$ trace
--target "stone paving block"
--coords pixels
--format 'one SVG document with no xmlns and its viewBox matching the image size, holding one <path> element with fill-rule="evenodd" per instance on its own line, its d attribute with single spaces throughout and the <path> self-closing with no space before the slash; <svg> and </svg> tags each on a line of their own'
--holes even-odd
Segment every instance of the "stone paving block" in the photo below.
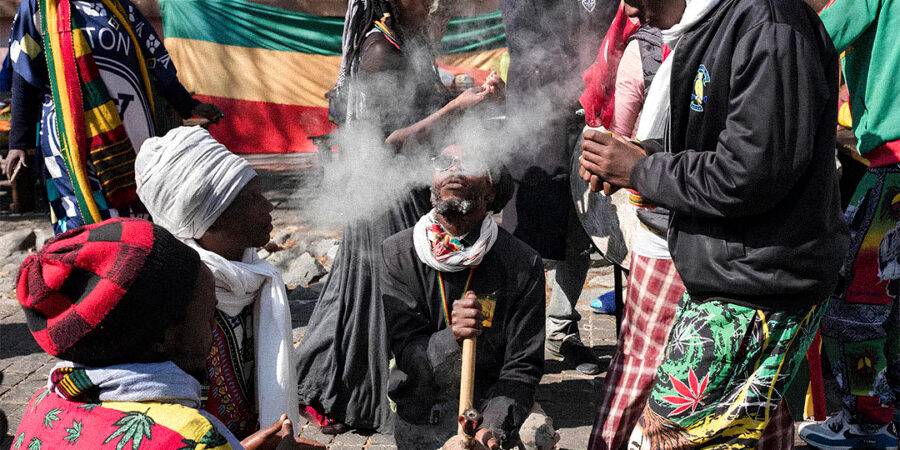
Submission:
<svg viewBox="0 0 900 450">
<path fill-rule="evenodd" d="M 365 435 L 354 432 L 348 432 L 335 436 L 332 442 L 333 445 L 364 446 L 368 441 L 370 435 Z"/>
<path fill-rule="evenodd" d="M 366 448 L 365 445 L 345 445 L 335 444 L 328 447 L 331 450 L 363 450 Z"/>
<path fill-rule="evenodd" d="M 34 372 L 30 376 L 45 378 L 45 379 L 49 378 L 50 373 L 55 365 L 55 362 L 46 362 Z"/>
<path fill-rule="evenodd" d="M 27 403 L 39 388 L 46 386 L 46 380 L 38 383 L 30 381 L 23 382 L 11 389 L 2 397 L 2 401 L 5 402 L 23 405 Z"/>
<path fill-rule="evenodd" d="M 1 397 L 12 388 L 12 387 L 21 382 L 26 378 L 26 374 L 10 373 L 3 373 L 3 380 L 0 384 L 0 397 Z"/>
<path fill-rule="evenodd" d="M 582 426 L 576 428 L 568 429 L 566 433 L 560 433 L 560 440 L 557 445 L 557 448 L 561 450 L 565 449 L 568 450 L 579 450 L 587 447 L 587 441 L 590 434 L 591 426 Z"/>
<path fill-rule="evenodd" d="M 8 434 L 13 435 L 20 422 L 23 415 L 25 411 L 25 406 L 17 406 L 17 407 L 8 409 L 5 407 L 2 408 L 7 415 L 9 423 L 9 429 Z"/>
<path fill-rule="evenodd" d="M 45 364 L 47 360 L 46 354 L 41 353 L 40 355 L 33 357 L 28 357 L 31 355 L 26 355 L 18 356 L 16 361 L 15 361 L 3 370 L 4 374 L 9 373 L 18 373 L 31 374 Z"/>
<path fill-rule="evenodd" d="M 397 447 L 393 434 L 386 434 L 378 433 L 372 435 L 369 441 L 371 445 L 385 446 L 384 445 Z"/>
<path fill-rule="evenodd" d="M 333 436 L 325 434 L 321 432 L 320 428 L 313 426 L 306 426 L 303 430 L 300 436 L 306 439 L 312 440 L 324 444 L 330 444 Z"/>
<path fill-rule="evenodd" d="M 7 372 L 7 368 L 15 362 L 17 361 L 17 357 L 13 356 L 9 356 L 11 357 L 4 358 L 0 358 L 0 371 L 3 371 L 5 375 Z"/>
</svg>

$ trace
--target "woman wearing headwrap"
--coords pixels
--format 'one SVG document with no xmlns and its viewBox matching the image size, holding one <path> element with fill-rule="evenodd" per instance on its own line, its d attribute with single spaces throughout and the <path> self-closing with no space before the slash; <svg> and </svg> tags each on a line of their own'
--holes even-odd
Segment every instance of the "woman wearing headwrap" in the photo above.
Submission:
<svg viewBox="0 0 900 450">
<path fill-rule="evenodd" d="M 388 363 L 390 356 L 385 333 L 384 313 L 378 283 L 383 239 L 412 225 L 431 208 L 427 187 L 413 189 L 400 201 L 372 219 L 347 224 L 344 228 L 341 246 L 299 349 L 298 363 L 299 399 L 311 417 L 317 420 L 325 433 L 334 434 L 346 431 L 350 427 L 391 431 L 392 421 L 387 395 Z M 421 143 L 447 124 L 447 120 L 463 110 L 499 93 L 503 83 L 493 77 L 485 87 L 474 88 L 453 99 L 440 82 L 429 33 L 442 36 L 449 14 L 438 2 L 429 0 L 349 0 L 343 37 L 343 57 L 339 80 L 331 95 L 331 114 L 343 130 L 367 129 L 389 145 L 407 152 L 424 152 L 429 150 Z M 346 155 L 364 151 L 371 141 L 340 149 Z"/>
<path fill-rule="evenodd" d="M 13 70 L 10 152 L 3 165 L 3 171 L 10 176 L 18 164 L 26 165 L 25 150 L 35 148 L 40 123 L 39 144 L 54 232 L 58 233 L 112 217 L 147 215 L 135 194 L 134 159 L 144 140 L 168 130 L 165 101 L 184 119 L 196 114 L 217 122 L 223 115 L 214 105 L 201 103 L 193 98 L 178 81 L 174 64 L 153 28 L 129 0 L 23 0 L 13 25 L 9 51 Z"/>
<path fill-rule="evenodd" d="M 272 226 L 270 213 L 274 207 L 262 195 L 256 173 L 244 159 L 233 154 L 200 127 L 179 127 L 159 138 L 151 138 L 146 141 L 135 162 L 138 194 L 155 221 L 198 252 L 202 261 L 211 269 L 216 279 L 217 312 L 212 351 L 207 360 L 208 396 L 205 408 L 220 419 L 239 438 L 245 437 L 264 424 L 272 423 L 285 412 L 294 424 L 299 418 L 294 370 L 290 314 L 284 284 L 277 269 L 257 256 L 257 249 L 268 242 Z"/>
</svg>

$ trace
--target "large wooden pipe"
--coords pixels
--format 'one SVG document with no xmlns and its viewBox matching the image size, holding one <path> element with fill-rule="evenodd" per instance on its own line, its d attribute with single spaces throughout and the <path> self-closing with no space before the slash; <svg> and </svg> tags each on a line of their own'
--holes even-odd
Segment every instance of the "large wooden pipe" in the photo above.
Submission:
<svg viewBox="0 0 900 450">
<path fill-rule="evenodd" d="M 458 412 L 461 420 L 459 422 L 458 433 L 462 438 L 468 449 L 475 435 L 469 436 L 463 426 L 464 422 L 462 419 L 465 415 L 466 411 L 474 407 L 474 379 L 475 367 L 476 345 L 476 337 L 464 339 L 462 345 L 462 358 L 460 387 L 459 408 Z"/>
</svg>

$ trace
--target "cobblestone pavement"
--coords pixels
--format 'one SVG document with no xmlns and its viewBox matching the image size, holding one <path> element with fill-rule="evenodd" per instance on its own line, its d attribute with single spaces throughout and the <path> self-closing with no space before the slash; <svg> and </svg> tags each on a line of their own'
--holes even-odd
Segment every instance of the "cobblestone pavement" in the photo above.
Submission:
<svg viewBox="0 0 900 450">
<path fill-rule="evenodd" d="M 23 314 L 16 301 L 6 293 L 0 292 L 0 369 L 4 377 L 0 387 L 0 407 L 10 418 L 10 435 L 16 428 L 28 401 L 35 391 L 45 385 L 50 370 L 58 360 L 42 352 L 28 332 Z M 548 360 L 545 374 L 537 391 L 536 400 L 553 420 L 560 434 L 559 449 L 581 449 L 586 447 L 594 416 L 596 397 L 605 375 L 589 376 L 580 374 L 564 363 Z M 333 224 L 313 223 L 304 207 L 317 186 L 318 170 L 313 159 L 296 157 L 287 158 L 279 156 L 254 158 L 253 163 L 260 171 L 263 188 L 267 196 L 277 207 L 272 216 L 276 230 L 287 228 L 333 237 L 339 237 L 339 229 Z M 615 346 L 615 325 L 612 316 L 593 314 L 589 309 L 589 302 L 601 294 L 610 291 L 613 285 L 611 266 L 592 268 L 576 308 L 581 314 L 580 330 L 583 341 L 592 348 L 604 365 L 608 364 Z M 331 449 L 396 449 L 391 435 L 348 433 L 334 437 L 322 434 L 319 429 L 304 422 L 298 427 L 302 437 L 328 444 Z M 299 288 L 290 293 L 295 342 L 301 339 L 315 304 L 318 284 L 309 289 Z M 43 214 L 12 216 L 0 216 L 3 233 L 24 228 L 50 230 Z M 0 435 L 0 449 L 8 448 L 14 438 Z M 16 275 L 0 273 L 0 277 Z"/>
<path fill-rule="evenodd" d="M 0 389 L 0 409 L 4 409 L 10 420 L 10 435 L 14 432 L 28 401 L 35 391 L 46 384 L 49 371 L 58 360 L 45 354 L 36 344 L 28 331 L 23 313 L 14 299 L 1 299 L 0 304 L 0 369 L 4 376 Z M 561 439 L 560 448 L 579 449 L 586 445 L 593 419 L 593 400 L 589 404 L 584 400 L 593 399 L 604 374 L 596 377 L 582 375 L 559 362 L 548 361 L 546 373 L 537 392 L 537 400 L 559 428 Z M 610 287 L 604 285 L 590 288 L 584 292 L 577 308 L 582 315 L 581 330 L 583 340 L 591 345 L 604 363 L 608 363 L 614 345 L 615 327 L 613 317 L 589 313 L 588 303 L 600 293 L 608 291 Z M 331 449 L 395 449 L 391 435 L 348 433 L 334 437 L 322 434 L 317 427 L 302 423 L 301 437 L 329 444 Z M 299 295 L 295 291 L 292 295 L 291 308 L 296 338 L 301 338 L 315 303 L 314 299 L 302 299 L 314 295 Z M 598 279 L 595 284 L 612 280 L 608 270 L 594 269 L 591 275 Z M 13 438 L 8 435 L 0 440 L 0 448 L 8 448 Z"/>
</svg>

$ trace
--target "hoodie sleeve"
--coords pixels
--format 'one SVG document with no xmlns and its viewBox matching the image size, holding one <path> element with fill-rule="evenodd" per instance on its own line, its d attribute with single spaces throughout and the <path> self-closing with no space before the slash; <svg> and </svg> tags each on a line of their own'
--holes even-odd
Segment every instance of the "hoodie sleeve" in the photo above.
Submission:
<svg viewBox="0 0 900 450">
<path fill-rule="evenodd" d="M 877 19 L 883 0 L 835 0 L 820 13 L 820 17 L 838 52 L 842 53 Z"/>
<path fill-rule="evenodd" d="M 676 153 L 656 153 L 640 160 L 631 173 L 631 182 L 642 195 L 654 203 L 682 213 L 705 217 L 741 217 L 759 214 L 771 208 L 791 192 L 792 187 L 805 171 L 815 152 L 827 150 L 815 148 L 816 131 L 830 96 L 820 51 L 813 40 L 785 24 L 765 22 L 748 31 L 737 44 L 731 64 L 731 84 L 726 123 L 714 150 L 686 149 Z"/>
</svg>

